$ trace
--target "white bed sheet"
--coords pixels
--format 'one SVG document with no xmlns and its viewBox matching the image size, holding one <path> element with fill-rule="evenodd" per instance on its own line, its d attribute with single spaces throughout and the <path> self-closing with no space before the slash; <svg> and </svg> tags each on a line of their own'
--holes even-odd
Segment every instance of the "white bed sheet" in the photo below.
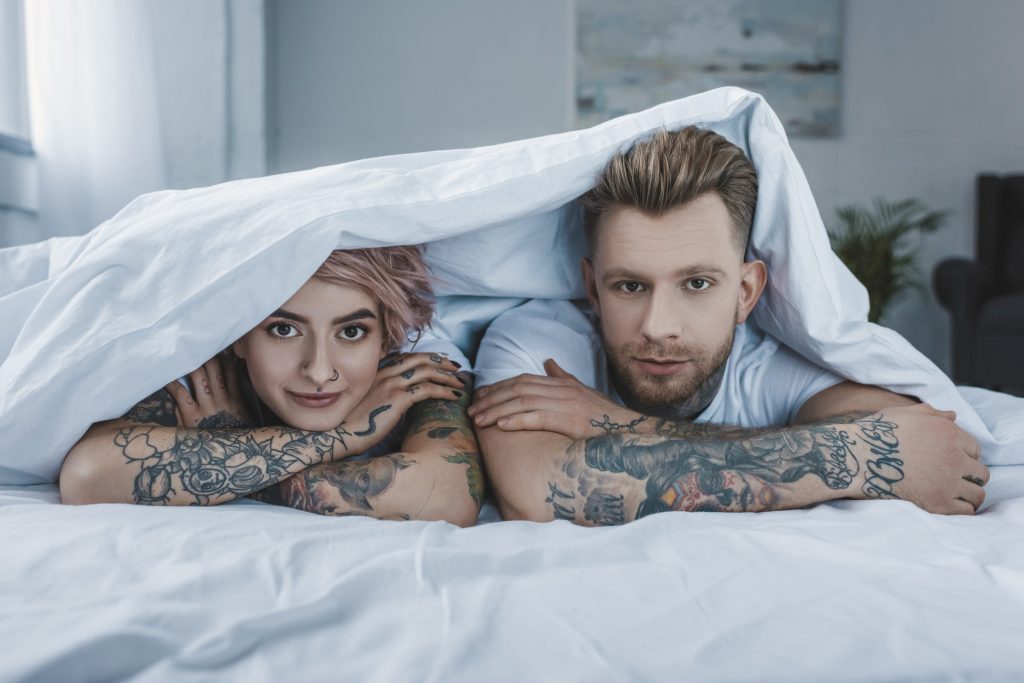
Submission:
<svg viewBox="0 0 1024 683">
<path fill-rule="evenodd" d="M 213 508 L 170 509 L 107 505 L 79 508 L 60 506 L 53 486 L 0 488 L 0 546 L 3 550 L 0 631 L 1 681 L 214 680 L 281 681 L 643 681 L 1024 681 L 1024 466 L 994 467 L 987 504 L 977 517 L 936 517 L 903 502 L 841 502 L 804 510 L 760 514 L 664 513 L 617 528 L 589 529 L 558 523 L 497 522 L 463 530 L 443 523 L 385 522 L 363 518 L 328 518 L 246 501 Z"/>
</svg>

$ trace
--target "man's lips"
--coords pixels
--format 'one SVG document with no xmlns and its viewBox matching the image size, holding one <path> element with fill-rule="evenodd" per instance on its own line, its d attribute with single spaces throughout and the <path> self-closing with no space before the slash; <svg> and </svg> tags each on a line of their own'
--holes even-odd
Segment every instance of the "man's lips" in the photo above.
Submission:
<svg viewBox="0 0 1024 683">
<path fill-rule="evenodd" d="M 332 393 L 318 393 L 308 394 L 288 391 L 286 392 L 293 401 L 304 407 L 311 408 L 321 408 L 329 406 L 335 403 L 340 395 L 340 392 Z"/>
<path fill-rule="evenodd" d="M 634 359 L 643 371 L 649 374 L 661 376 L 665 376 L 674 374 L 683 368 L 688 361 L 675 359 L 643 358 L 636 358 Z"/>
</svg>

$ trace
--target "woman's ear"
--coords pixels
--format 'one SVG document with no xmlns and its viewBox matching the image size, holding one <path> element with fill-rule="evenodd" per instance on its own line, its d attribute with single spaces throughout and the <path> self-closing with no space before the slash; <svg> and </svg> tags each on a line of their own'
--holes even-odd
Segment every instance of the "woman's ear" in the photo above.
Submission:
<svg viewBox="0 0 1024 683">
<path fill-rule="evenodd" d="M 765 263 L 759 260 L 743 263 L 739 296 L 737 307 L 736 324 L 742 324 L 752 311 L 760 297 L 766 285 L 767 279 L 767 271 Z"/>
<path fill-rule="evenodd" d="M 245 360 L 246 358 L 244 347 L 244 345 L 241 340 L 239 340 L 231 344 L 231 349 L 235 356 L 241 360 Z"/>
</svg>

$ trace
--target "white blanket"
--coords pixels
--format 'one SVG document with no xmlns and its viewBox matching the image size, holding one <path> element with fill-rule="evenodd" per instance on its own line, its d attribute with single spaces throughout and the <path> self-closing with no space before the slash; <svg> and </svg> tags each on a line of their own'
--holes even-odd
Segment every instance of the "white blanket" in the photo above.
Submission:
<svg viewBox="0 0 1024 683">
<path fill-rule="evenodd" d="M 794 683 L 896 682 L 1018 683 L 1024 679 L 1021 644 L 1024 609 L 1024 466 L 994 467 L 986 508 L 976 517 L 933 516 L 903 501 L 842 501 L 809 509 L 767 513 L 663 513 L 621 527 L 586 529 L 562 521 L 546 524 L 505 521 L 462 530 L 443 523 L 388 522 L 359 518 L 328 518 L 247 501 L 209 508 L 143 508 L 113 504 L 75 508 L 57 505 L 54 486 L 0 490 L 0 682 L 188 681 L 356 681 L 374 683 L 485 681 L 489 683 L 652 681 Z"/>
<path fill-rule="evenodd" d="M 1024 412 L 996 438 L 935 366 L 893 331 L 865 322 L 867 293 L 832 252 L 809 187 L 776 116 L 758 95 L 725 87 L 588 129 L 489 147 L 382 158 L 186 191 L 165 191 L 142 196 L 88 235 L 0 251 L 0 434 L 0 485 L 54 482 L 63 456 L 91 423 L 122 414 L 141 397 L 196 367 L 249 329 L 297 290 L 334 248 L 428 242 L 431 266 L 442 280 L 441 325 L 468 353 L 482 327 L 497 313 L 527 297 L 569 297 L 582 295 L 577 266 L 582 247 L 574 198 L 586 191 L 609 156 L 654 130 L 694 124 L 713 128 L 747 150 L 760 175 L 760 194 L 752 236 L 751 254 L 767 261 L 772 280 L 754 315 L 757 324 L 812 360 L 854 380 L 921 397 L 937 407 L 956 410 L 962 425 L 982 440 L 989 464 L 1024 463 Z"/>
</svg>

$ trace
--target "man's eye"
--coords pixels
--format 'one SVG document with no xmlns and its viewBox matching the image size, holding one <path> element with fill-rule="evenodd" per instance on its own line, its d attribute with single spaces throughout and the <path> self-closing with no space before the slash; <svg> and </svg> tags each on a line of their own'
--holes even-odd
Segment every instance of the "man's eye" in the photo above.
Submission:
<svg viewBox="0 0 1024 683">
<path fill-rule="evenodd" d="M 367 332 L 366 329 L 360 326 L 347 326 L 341 330 L 340 335 L 345 339 L 351 341 L 358 340 L 365 336 Z"/>
<path fill-rule="evenodd" d="M 268 330 L 272 336 L 283 338 L 289 338 L 298 336 L 298 331 L 293 324 L 278 322 L 273 324 L 268 327 Z"/>
<path fill-rule="evenodd" d="M 687 287 L 692 290 L 698 291 L 702 291 L 707 289 L 711 286 L 710 282 L 702 278 L 693 278 L 687 282 Z"/>
<path fill-rule="evenodd" d="M 636 293 L 642 291 L 643 287 L 641 283 L 634 281 L 627 281 L 618 284 L 617 287 L 620 291 L 627 293 Z"/>
</svg>

